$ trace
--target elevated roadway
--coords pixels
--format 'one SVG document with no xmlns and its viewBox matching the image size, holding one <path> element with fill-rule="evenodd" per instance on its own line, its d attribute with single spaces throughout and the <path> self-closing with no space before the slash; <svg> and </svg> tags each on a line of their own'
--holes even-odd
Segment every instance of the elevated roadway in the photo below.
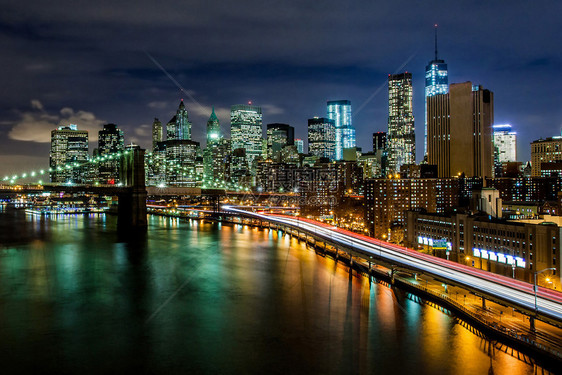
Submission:
<svg viewBox="0 0 562 375">
<path fill-rule="evenodd" d="M 511 306 L 528 315 L 558 326 L 562 326 L 562 293 L 541 287 L 537 287 L 536 298 L 535 292 L 531 284 L 445 260 L 402 247 L 311 220 L 277 215 L 260 214 L 239 209 L 232 206 L 223 206 L 223 211 L 245 217 L 253 218 L 288 227 L 304 232 L 322 241 L 326 241 L 346 249 L 351 255 L 365 259 L 377 259 L 394 266 L 430 275 L 452 285 L 459 285 L 487 299 L 506 305 Z"/>
</svg>

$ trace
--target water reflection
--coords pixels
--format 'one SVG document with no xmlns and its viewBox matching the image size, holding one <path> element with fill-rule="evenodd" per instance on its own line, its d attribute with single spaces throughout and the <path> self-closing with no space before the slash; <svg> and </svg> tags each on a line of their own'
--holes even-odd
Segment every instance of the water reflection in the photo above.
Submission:
<svg viewBox="0 0 562 375">
<path fill-rule="evenodd" d="M 0 214 L 3 244 L 0 261 L 0 358 L 6 370 L 31 371 L 40 366 L 43 371 L 74 372 L 114 372 L 135 370 L 143 372 L 250 373 L 374 373 L 461 374 L 489 373 L 532 374 L 533 367 L 491 347 L 487 342 L 456 323 L 454 319 L 431 307 L 413 302 L 401 291 L 391 289 L 349 272 L 347 268 L 306 248 L 303 244 L 277 231 L 259 230 L 245 226 L 151 217 L 147 233 L 117 233 L 114 218 L 72 216 L 53 220 L 29 217 L 17 212 Z"/>
</svg>

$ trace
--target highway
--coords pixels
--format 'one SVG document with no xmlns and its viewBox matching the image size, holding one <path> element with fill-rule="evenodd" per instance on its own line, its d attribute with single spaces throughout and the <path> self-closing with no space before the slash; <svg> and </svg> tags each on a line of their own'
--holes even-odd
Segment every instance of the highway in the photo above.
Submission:
<svg viewBox="0 0 562 375">
<path fill-rule="evenodd" d="M 371 257 L 379 257 L 392 264 L 424 272 L 443 279 L 455 284 L 468 287 L 531 311 L 535 311 L 535 297 L 532 284 L 527 283 L 432 256 L 399 246 L 347 231 L 332 226 L 306 219 L 256 213 L 238 209 L 231 206 L 222 206 L 225 211 L 289 226 L 303 230 L 337 244 L 352 248 L 358 253 L 364 255 L 367 260 Z M 537 294 L 537 312 L 552 319 L 562 322 L 562 293 L 545 288 L 539 287 Z"/>
</svg>

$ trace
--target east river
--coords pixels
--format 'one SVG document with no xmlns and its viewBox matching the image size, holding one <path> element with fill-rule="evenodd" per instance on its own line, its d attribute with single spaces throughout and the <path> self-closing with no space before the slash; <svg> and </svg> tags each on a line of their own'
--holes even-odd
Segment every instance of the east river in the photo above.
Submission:
<svg viewBox="0 0 562 375">
<path fill-rule="evenodd" d="M 100 216 L 63 216 L 44 218 L 0 206 L 0 366 L 2 373 L 124 373 L 283 374 L 350 374 L 363 373 L 396 374 L 532 374 L 541 371 L 509 354 L 497 350 L 437 309 L 408 299 L 406 294 L 349 273 L 347 268 L 317 254 L 296 240 L 277 232 L 243 226 L 151 216 L 146 234 L 119 235 L 115 218 Z"/>
</svg>

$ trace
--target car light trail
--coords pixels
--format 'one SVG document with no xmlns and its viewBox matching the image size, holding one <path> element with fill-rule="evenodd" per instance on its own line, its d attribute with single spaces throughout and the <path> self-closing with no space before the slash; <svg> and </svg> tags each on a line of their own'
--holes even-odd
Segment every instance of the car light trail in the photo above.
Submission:
<svg viewBox="0 0 562 375">
<path fill-rule="evenodd" d="M 439 258 L 416 252 L 403 247 L 387 243 L 365 236 L 345 231 L 341 229 L 309 220 L 275 215 L 265 215 L 238 209 L 231 206 L 222 206 L 225 210 L 251 217 L 302 229 L 317 236 L 338 244 L 352 248 L 356 252 L 366 257 L 377 256 L 393 263 L 417 270 L 423 271 L 461 285 L 467 286 L 486 294 L 499 298 L 530 310 L 535 310 L 533 286 L 527 283 L 473 268 Z M 538 312 L 556 320 L 562 321 L 562 295 L 558 292 L 539 287 L 538 298 Z"/>
</svg>

